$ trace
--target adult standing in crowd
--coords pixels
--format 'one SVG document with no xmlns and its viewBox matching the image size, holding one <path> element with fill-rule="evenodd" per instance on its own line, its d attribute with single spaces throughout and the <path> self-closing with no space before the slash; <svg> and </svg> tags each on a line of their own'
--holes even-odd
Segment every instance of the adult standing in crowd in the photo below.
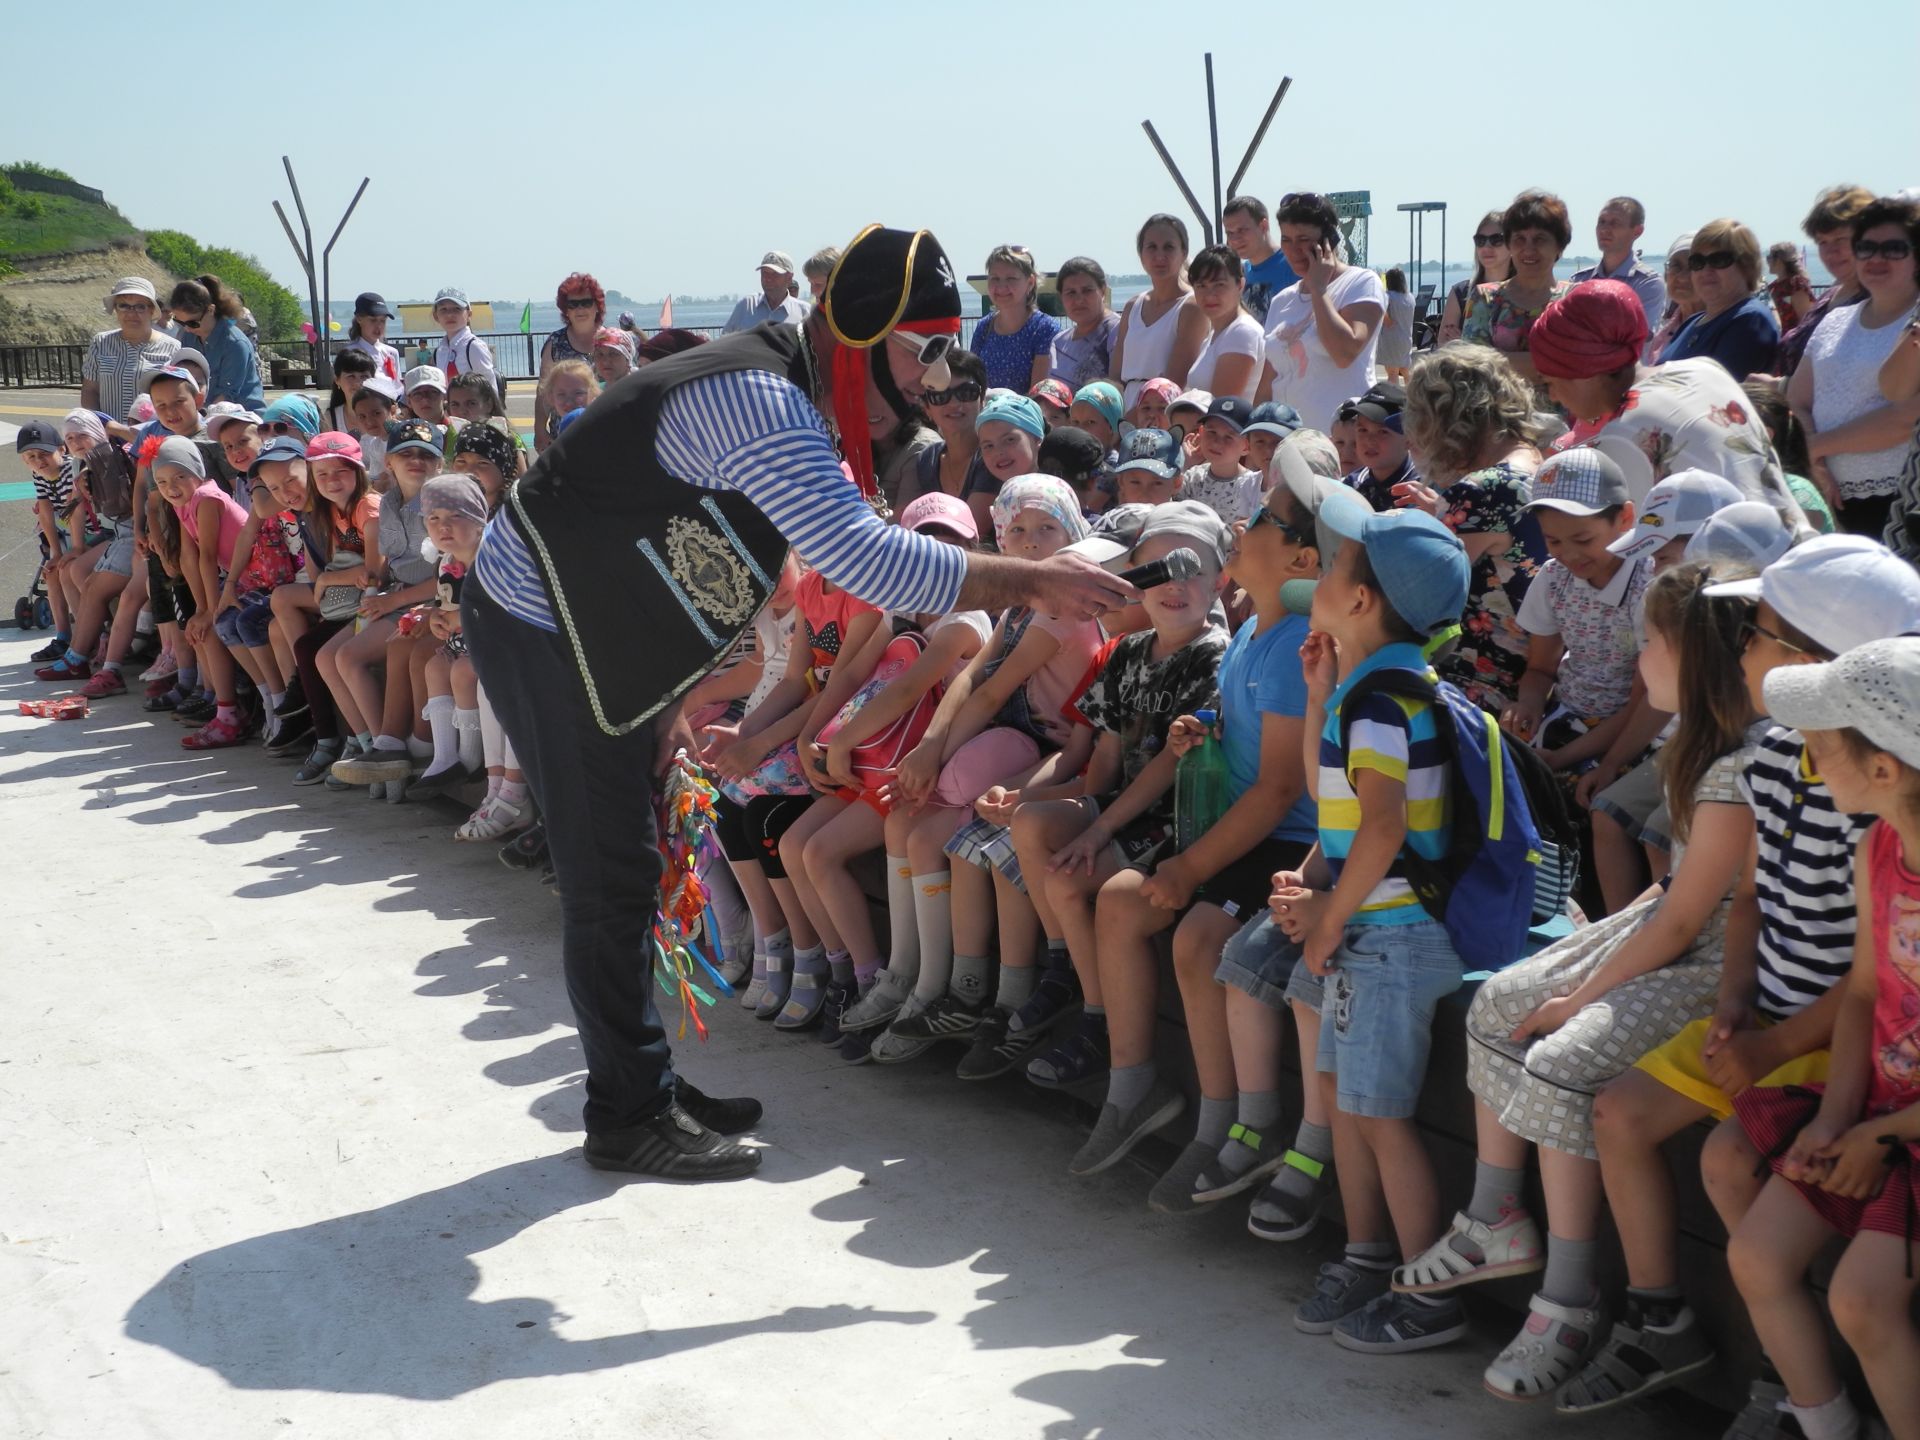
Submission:
<svg viewBox="0 0 1920 1440">
<path fill-rule="evenodd" d="M 725 334 L 734 334 L 771 320 L 797 324 L 807 316 L 809 306 L 792 294 L 796 269 L 791 256 L 780 250 L 770 250 L 763 255 L 758 273 L 762 294 L 742 298 L 736 305 L 723 329 Z"/>
<path fill-rule="evenodd" d="M 818 304 L 824 294 L 827 282 L 835 265 L 840 257 L 839 248 L 828 245 L 817 251 L 804 262 L 802 272 L 809 288 L 810 304 Z"/>
<path fill-rule="evenodd" d="M 1386 295 L 1386 311 L 1375 361 L 1386 379 L 1404 385 L 1411 362 L 1413 346 L 1414 306 L 1405 271 L 1396 265 L 1384 271 L 1383 279 Z"/>
<path fill-rule="evenodd" d="M 257 348 L 237 323 L 243 308 L 239 296 L 226 289 L 215 275 L 207 274 L 177 283 L 167 302 L 185 346 L 199 350 L 207 359 L 208 381 L 204 398 L 206 403 L 231 402 L 256 413 L 264 404 L 264 387 L 260 373 Z"/>
<path fill-rule="evenodd" d="M 1075 256 L 1060 264 L 1054 283 L 1067 321 L 1053 335 L 1048 375 L 1076 392 L 1085 385 L 1109 377 L 1113 349 L 1121 317 L 1111 309 L 1107 277 L 1101 264 L 1088 256 Z"/>
<path fill-rule="evenodd" d="M 1628 285 L 1638 295 L 1650 325 L 1666 312 L 1666 286 L 1662 274 L 1641 262 L 1635 247 L 1645 231 L 1645 207 L 1633 197 L 1619 196 L 1607 201 L 1596 218 L 1595 237 L 1600 253 L 1600 263 L 1576 271 L 1571 279 L 1574 286 L 1595 279 L 1616 279 Z"/>
<path fill-rule="evenodd" d="M 1702 311 L 1678 331 L 1664 352 L 1666 361 L 1703 357 L 1719 361 L 1738 382 L 1757 372 L 1770 372 L 1778 354 L 1780 330 L 1765 298 L 1758 291 L 1763 260 L 1757 234 L 1735 219 L 1716 219 L 1696 229 L 1688 264 Z"/>
<path fill-rule="evenodd" d="M 748 627 L 773 590 L 790 542 L 860 601 L 904 613 L 1031 604 L 1046 613 L 1087 620 L 1130 598 L 1133 589 L 1077 555 L 1034 562 L 964 550 L 883 522 L 862 493 L 874 484 L 866 412 L 869 377 L 903 412 L 928 384 L 947 383 L 945 359 L 958 340 L 961 301 L 950 264 L 931 234 L 871 227 L 853 239 L 812 322 L 758 328 L 649 367 L 589 410 L 507 493 L 463 588 L 462 613 L 472 655 L 543 810 L 561 898 L 563 962 L 587 1065 L 585 1158 L 596 1167 L 687 1180 L 729 1179 L 757 1170 L 760 1152 L 721 1139 L 758 1121 L 759 1102 L 707 1098 L 674 1073 L 667 1035 L 654 1004 L 652 966 L 634 963 L 649 945 L 662 870 L 654 823 L 654 777 L 690 737 L 678 701 Z M 839 430 L 860 489 L 849 484 L 818 412 L 829 373 Z M 633 616 L 648 616 L 648 664 L 635 664 Z"/>
<path fill-rule="evenodd" d="M 1188 388 L 1207 392 L 1215 398 L 1232 395 L 1251 403 L 1264 367 L 1265 336 L 1259 322 L 1246 312 L 1242 302 L 1246 283 L 1239 257 L 1226 245 L 1206 247 L 1191 261 L 1188 272 L 1194 303 L 1208 322 L 1208 334 L 1187 375 Z"/>
<path fill-rule="evenodd" d="M 1864 302 L 1866 292 L 1857 279 L 1852 251 L 1852 221 L 1876 199 L 1873 193 L 1858 185 L 1846 184 L 1822 190 L 1803 222 L 1803 232 L 1814 244 L 1822 265 L 1834 281 L 1791 330 L 1783 335 L 1773 374 L 1790 378 L 1820 322 L 1835 310 Z"/>
<path fill-rule="evenodd" d="M 1263 202 L 1250 194 L 1230 198 L 1223 210 L 1222 227 L 1225 242 L 1243 262 L 1246 286 L 1243 303 L 1253 316 L 1264 317 L 1274 297 L 1299 279 L 1286 257 L 1273 241 L 1269 211 Z"/>
<path fill-rule="evenodd" d="M 1472 291 L 1482 284 L 1502 282 L 1511 275 L 1511 262 L 1504 231 L 1504 211 L 1489 211 L 1480 221 L 1472 237 L 1475 257 L 1475 268 L 1472 277 L 1455 283 L 1448 292 L 1437 342 L 1443 345 L 1461 338 L 1465 310 Z"/>
<path fill-rule="evenodd" d="M 1039 274 L 1031 252 L 1019 245 L 999 245 L 987 256 L 986 271 L 990 310 L 974 328 L 969 348 L 985 363 L 989 388 L 1006 388 L 1021 396 L 1050 372 L 1052 341 L 1061 324 L 1040 309 L 1038 300 Z"/>
<path fill-rule="evenodd" d="M 544 341 L 539 357 L 538 376 L 541 383 L 535 392 L 535 450 L 544 451 L 551 443 L 545 381 L 553 366 L 567 360 L 578 360 L 591 365 L 597 335 L 606 315 L 605 290 L 591 274 L 576 272 L 567 276 L 558 287 L 555 301 L 564 323 Z"/>
<path fill-rule="evenodd" d="M 181 347 L 179 340 L 154 329 L 160 309 L 154 285 L 143 277 L 131 276 L 117 280 L 104 306 L 117 322 L 117 327 L 94 334 L 82 363 L 81 408 L 105 413 L 121 422 L 128 420 L 133 406 L 143 393 L 141 382 L 145 372 L 165 367 Z"/>
<path fill-rule="evenodd" d="M 404 370 L 398 350 L 385 342 L 385 334 L 395 313 L 379 293 L 362 291 L 355 299 L 348 340 L 342 349 L 363 351 L 374 358 L 377 372 L 398 383 L 403 382 Z"/>
<path fill-rule="evenodd" d="M 1658 365 L 1674 335 L 1694 316 L 1700 312 L 1701 304 L 1694 289 L 1688 264 L 1693 236 L 1690 232 L 1677 238 L 1668 249 L 1665 267 L 1666 306 L 1660 316 L 1647 316 L 1652 329 L 1641 358 L 1648 365 Z"/>
<path fill-rule="evenodd" d="M 1309 192 L 1285 195 L 1276 214 L 1281 247 L 1294 271 L 1303 277 L 1275 296 L 1265 318 L 1267 373 L 1261 397 L 1294 407 L 1307 427 L 1330 432 L 1342 403 L 1367 391 L 1373 382 L 1375 357 L 1386 309 L 1385 291 L 1379 276 L 1367 268 L 1345 264 L 1337 211 L 1325 196 Z"/>
<path fill-rule="evenodd" d="M 1501 221 L 1513 268 L 1507 281 L 1482 285 L 1470 295 L 1461 337 L 1471 342 L 1489 345 L 1507 355 L 1516 372 L 1538 387 L 1541 379 L 1528 354 L 1530 328 L 1547 306 L 1569 290 L 1571 282 L 1557 279 L 1553 269 L 1572 238 L 1566 205 L 1556 196 L 1543 191 L 1528 191 L 1518 196 Z"/>
<path fill-rule="evenodd" d="M 1108 378 L 1122 388 L 1124 410 L 1132 411 L 1142 387 L 1150 379 L 1165 378 L 1183 390 L 1190 366 L 1204 344 L 1208 328 L 1205 317 L 1194 307 L 1185 272 L 1190 243 L 1184 221 L 1168 213 L 1149 215 L 1136 236 L 1136 251 L 1150 289 L 1129 301 L 1114 340 Z"/>
<path fill-rule="evenodd" d="M 1879 199 L 1859 212 L 1852 223 L 1855 276 L 1867 295 L 1864 303 L 1835 311 L 1821 321 L 1787 385 L 1787 400 L 1804 429 L 1813 475 L 1843 530 L 1880 539 L 1904 555 L 1920 553 L 1904 522 L 1889 524 L 1909 441 L 1920 413 L 1920 403 L 1888 404 L 1879 387 L 1880 370 L 1905 335 L 1920 298 L 1920 272 L 1914 248 L 1920 243 L 1920 207 L 1901 199 Z"/>
</svg>

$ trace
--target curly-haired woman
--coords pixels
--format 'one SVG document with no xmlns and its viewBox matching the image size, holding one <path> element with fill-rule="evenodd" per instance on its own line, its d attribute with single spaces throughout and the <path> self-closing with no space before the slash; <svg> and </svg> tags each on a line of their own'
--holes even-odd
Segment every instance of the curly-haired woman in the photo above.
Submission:
<svg viewBox="0 0 1920 1440">
<path fill-rule="evenodd" d="M 545 402 L 546 380 L 555 364 L 568 360 L 579 360 L 591 366 L 596 335 L 603 323 L 606 312 L 605 290 L 591 274 L 576 271 L 559 284 L 555 301 L 565 323 L 547 337 L 540 354 L 538 373 L 541 383 L 536 395 L 535 440 L 537 449 L 543 450 L 551 443 Z"/>
</svg>

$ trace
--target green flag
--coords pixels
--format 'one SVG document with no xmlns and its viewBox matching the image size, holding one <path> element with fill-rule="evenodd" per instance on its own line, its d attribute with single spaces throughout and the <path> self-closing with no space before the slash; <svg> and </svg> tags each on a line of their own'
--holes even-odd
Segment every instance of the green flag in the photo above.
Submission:
<svg viewBox="0 0 1920 1440">
<path fill-rule="evenodd" d="M 519 333 L 526 334 L 531 334 L 531 302 L 527 301 L 524 307 L 519 323 Z"/>
</svg>

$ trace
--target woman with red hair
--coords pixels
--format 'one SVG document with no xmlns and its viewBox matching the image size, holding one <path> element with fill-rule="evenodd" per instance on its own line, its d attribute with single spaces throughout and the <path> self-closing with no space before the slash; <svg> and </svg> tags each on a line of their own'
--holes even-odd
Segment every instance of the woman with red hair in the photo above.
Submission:
<svg viewBox="0 0 1920 1440">
<path fill-rule="evenodd" d="M 591 365 L 596 334 L 603 323 L 606 311 L 605 290 L 591 274 L 576 271 L 560 283 L 555 297 L 564 324 L 549 335 L 541 350 L 538 373 L 541 383 L 536 393 L 535 447 L 542 452 L 551 443 L 546 410 L 546 378 L 554 365 L 567 360 L 579 360 Z"/>
</svg>

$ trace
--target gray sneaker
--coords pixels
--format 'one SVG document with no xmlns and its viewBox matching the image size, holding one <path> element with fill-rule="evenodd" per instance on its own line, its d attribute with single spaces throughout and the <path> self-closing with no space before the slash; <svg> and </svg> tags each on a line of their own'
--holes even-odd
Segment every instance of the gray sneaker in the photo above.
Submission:
<svg viewBox="0 0 1920 1440">
<path fill-rule="evenodd" d="M 1163 1213 L 1191 1213 L 1200 1208 L 1194 1194 L 1196 1176 L 1217 1158 L 1217 1148 L 1193 1140 L 1184 1148 L 1172 1165 L 1150 1190 L 1147 1203 L 1150 1209 Z"/>
<path fill-rule="evenodd" d="M 1786 1440 L 1794 1433 L 1786 1427 L 1787 1412 L 1782 1408 L 1787 1400 L 1786 1388 L 1781 1382 L 1756 1379 L 1751 1382 L 1748 1400 L 1723 1436 L 1723 1440 Z"/>
<path fill-rule="evenodd" d="M 1360 1269 L 1343 1259 L 1322 1264 L 1319 1269 L 1315 1295 L 1295 1310 L 1294 1325 L 1303 1333 L 1315 1335 L 1331 1334 L 1342 1319 L 1359 1311 L 1374 1300 L 1390 1292 L 1391 1274 L 1389 1270 Z"/>
<path fill-rule="evenodd" d="M 1104 1105 L 1091 1136 L 1067 1167 L 1071 1175 L 1084 1176 L 1104 1171 L 1120 1161 L 1145 1137 L 1172 1122 L 1187 1107 L 1184 1095 L 1162 1078 L 1156 1078 L 1147 1096 L 1133 1109 L 1124 1113 L 1114 1104 Z"/>
<path fill-rule="evenodd" d="M 927 1006 L 915 996 L 910 995 L 896 1014 L 895 1022 L 875 1038 L 868 1055 L 875 1064 L 897 1064 L 917 1058 L 938 1042 L 930 1036 L 924 1037 L 903 1036 L 897 1030 L 898 1021 L 912 1018 L 925 1012 Z"/>
<path fill-rule="evenodd" d="M 1467 1321 L 1463 1305 L 1451 1294 L 1438 1299 L 1390 1291 L 1342 1318 L 1334 1327 L 1333 1340 L 1344 1349 L 1373 1354 L 1395 1354 L 1410 1353 L 1451 1343 L 1466 1333 Z"/>
</svg>

